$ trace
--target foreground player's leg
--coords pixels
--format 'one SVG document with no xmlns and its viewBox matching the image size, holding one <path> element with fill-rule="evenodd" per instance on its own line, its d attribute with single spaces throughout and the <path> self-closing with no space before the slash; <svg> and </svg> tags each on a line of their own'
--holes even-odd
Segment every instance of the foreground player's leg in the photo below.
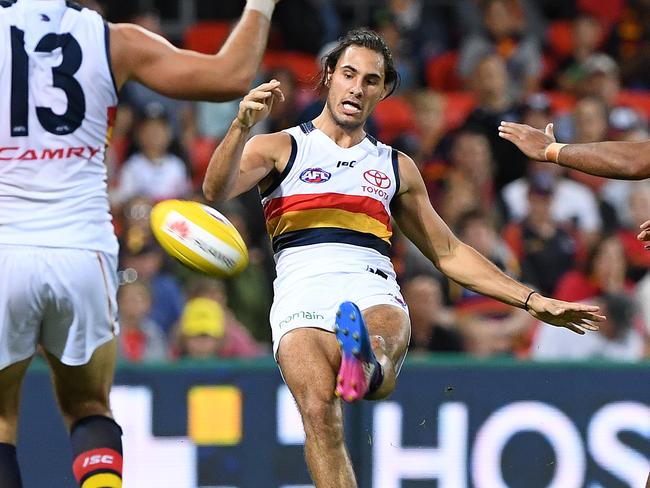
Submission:
<svg viewBox="0 0 650 488">
<path fill-rule="evenodd" d="M 337 378 L 336 395 L 351 403 L 361 398 L 377 399 L 384 398 L 394 390 L 397 373 L 407 349 L 410 327 L 408 317 L 401 309 L 390 305 L 377 305 L 365 310 L 362 315 L 357 306 L 351 302 L 343 302 L 337 314 L 335 331 L 341 352 L 341 365 Z"/>
<path fill-rule="evenodd" d="M 97 348 L 88 363 L 81 366 L 66 366 L 48 352 L 47 357 L 52 369 L 56 396 L 66 425 L 69 429 L 73 454 L 73 470 L 76 480 L 82 488 L 120 488 L 122 484 L 122 453 L 121 430 L 119 426 L 112 418 L 109 403 L 109 395 L 115 367 L 116 339 Z"/>
<path fill-rule="evenodd" d="M 26 359 L 0 370 L 0 487 L 7 488 L 21 488 L 22 484 L 16 454 L 17 422 L 20 390 L 24 376 L 31 359 Z"/>
<path fill-rule="evenodd" d="M 318 329 L 304 328 L 291 331 L 282 338 L 278 354 L 278 360 L 284 379 L 295 399 L 300 412 L 306 437 L 305 444 L 305 454 L 308 467 L 316 488 L 353 488 L 357 486 L 349 456 L 344 444 L 343 419 L 340 399 L 334 397 L 335 373 L 339 366 L 339 354 L 335 339 L 331 333 Z"/>
</svg>

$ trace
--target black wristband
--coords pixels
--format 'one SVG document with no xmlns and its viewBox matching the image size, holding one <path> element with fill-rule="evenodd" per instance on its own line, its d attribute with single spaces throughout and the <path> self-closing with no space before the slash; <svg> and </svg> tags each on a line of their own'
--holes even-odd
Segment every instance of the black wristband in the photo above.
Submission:
<svg viewBox="0 0 650 488">
<path fill-rule="evenodd" d="M 528 311 L 529 310 L 528 303 L 530 298 L 533 294 L 538 293 L 534 290 L 532 290 L 528 295 L 524 303 L 524 310 Z"/>
</svg>

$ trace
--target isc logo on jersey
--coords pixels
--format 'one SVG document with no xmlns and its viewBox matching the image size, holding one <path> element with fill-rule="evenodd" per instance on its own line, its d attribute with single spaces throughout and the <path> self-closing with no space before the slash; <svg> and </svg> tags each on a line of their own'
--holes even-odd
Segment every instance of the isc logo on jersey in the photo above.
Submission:
<svg viewBox="0 0 650 488">
<path fill-rule="evenodd" d="M 307 183 L 323 183 L 328 181 L 331 177 L 331 173 L 328 172 L 320 168 L 309 168 L 300 173 L 300 180 Z"/>
<path fill-rule="evenodd" d="M 151 213 L 150 221 L 154 235 L 163 248 L 173 257 L 193 270 L 212 276 L 223 278 L 231 277 L 244 270 L 248 263 L 248 253 L 245 243 L 236 228 L 220 213 L 208 206 L 193 201 L 165 200 L 155 205 Z"/>
<path fill-rule="evenodd" d="M 103 455 L 96 454 L 98 455 L 93 455 L 85 457 L 83 462 L 82 467 L 86 467 L 91 465 L 104 464 L 111 465 L 114 461 L 114 456 L 105 454 Z"/>
</svg>

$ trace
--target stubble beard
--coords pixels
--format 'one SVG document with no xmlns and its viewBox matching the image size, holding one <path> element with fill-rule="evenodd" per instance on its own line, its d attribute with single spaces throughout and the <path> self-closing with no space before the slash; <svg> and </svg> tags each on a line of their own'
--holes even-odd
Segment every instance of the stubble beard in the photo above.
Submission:
<svg viewBox="0 0 650 488">
<path fill-rule="evenodd" d="M 343 129 L 348 130 L 355 130 L 365 125 L 365 119 L 357 120 L 353 119 L 349 120 L 346 120 L 339 117 L 332 106 L 329 97 L 326 101 L 326 105 L 331 117 L 335 124 Z"/>
</svg>

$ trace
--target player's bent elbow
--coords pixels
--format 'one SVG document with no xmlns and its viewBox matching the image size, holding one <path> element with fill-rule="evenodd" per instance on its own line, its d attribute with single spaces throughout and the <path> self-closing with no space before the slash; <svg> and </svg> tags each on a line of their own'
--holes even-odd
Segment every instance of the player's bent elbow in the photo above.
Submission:
<svg viewBox="0 0 650 488">
<path fill-rule="evenodd" d="M 637 157 L 632 160 L 629 169 L 629 178 L 635 180 L 641 180 L 645 179 L 650 178 L 650 159 L 644 155 L 644 157 Z"/>
<path fill-rule="evenodd" d="M 204 182 L 202 186 L 203 194 L 206 200 L 210 203 L 214 203 L 216 204 L 223 203 L 228 200 L 228 196 L 227 192 L 217 190 L 214 185 L 208 185 Z"/>
<path fill-rule="evenodd" d="M 202 190 L 204 197 L 207 201 L 211 203 L 215 203 L 216 196 L 214 191 L 213 191 L 212 187 L 204 182 L 202 186 Z"/>
</svg>

